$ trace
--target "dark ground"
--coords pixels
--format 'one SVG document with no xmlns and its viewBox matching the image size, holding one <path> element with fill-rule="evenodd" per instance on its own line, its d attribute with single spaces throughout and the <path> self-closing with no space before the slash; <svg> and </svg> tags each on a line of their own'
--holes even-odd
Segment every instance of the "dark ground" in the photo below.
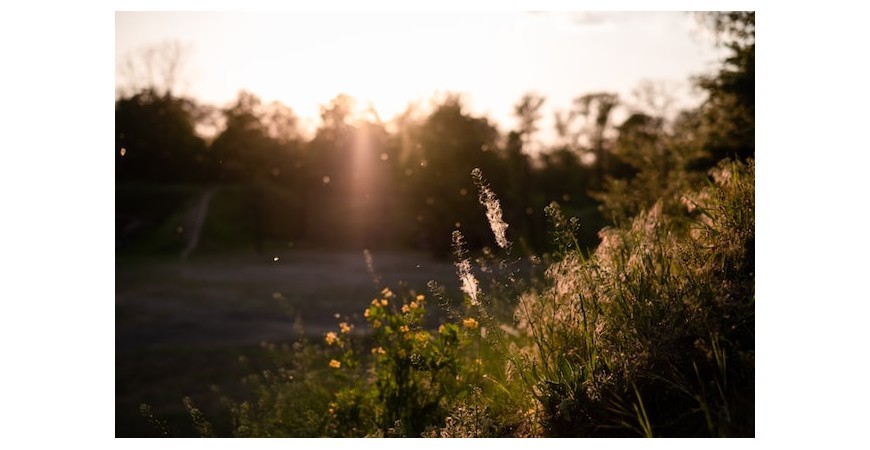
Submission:
<svg viewBox="0 0 870 450">
<path fill-rule="evenodd" d="M 217 392 L 230 396 L 243 395 L 240 378 L 257 370 L 266 360 L 260 342 L 288 342 L 303 336 L 319 341 L 327 331 L 337 329 L 338 318 L 362 325 L 361 313 L 384 285 L 399 293 L 401 280 L 417 292 L 428 294 L 427 281 L 434 280 L 455 289 L 457 284 L 454 267 L 450 261 L 438 261 L 422 252 L 372 252 L 374 267 L 381 279 L 378 285 L 373 282 L 362 251 L 284 250 L 260 255 L 250 252 L 216 255 L 194 255 L 185 260 L 175 257 L 149 258 L 116 257 L 115 343 L 116 437 L 156 436 L 156 431 L 139 414 L 139 404 L 149 403 L 159 418 L 166 420 L 178 436 L 196 435 L 180 399 L 189 395 L 218 427 L 228 422 L 225 409 L 219 407 Z M 434 300 L 429 309 L 437 313 Z"/>
</svg>

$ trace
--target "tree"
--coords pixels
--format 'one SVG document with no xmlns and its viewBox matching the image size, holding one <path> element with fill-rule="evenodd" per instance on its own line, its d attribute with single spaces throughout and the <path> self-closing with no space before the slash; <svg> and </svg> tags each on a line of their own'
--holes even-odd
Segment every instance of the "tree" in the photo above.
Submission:
<svg viewBox="0 0 870 450">
<path fill-rule="evenodd" d="M 211 151 L 218 164 L 219 178 L 222 182 L 237 184 L 244 193 L 243 204 L 256 249 L 262 252 L 264 243 L 269 238 L 284 240 L 302 235 L 304 231 L 303 181 L 299 170 L 302 166 L 301 144 L 295 115 L 292 110 L 279 102 L 264 105 L 260 98 L 250 92 L 240 91 L 235 101 L 222 110 L 225 127 L 212 143 Z"/>
<path fill-rule="evenodd" d="M 709 168 L 714 166 L 719 160 L 727 157 L 741 159 L 754 158 L 755 148 L 754 103 L 755 97 L 755 16 L 754 12 L 738 11 L 740 12 L 717 12 L 703 13 L 698 16 L 715 33 L 720 44 L 728 48 L 732 52 L 724 61 L 718 72 L 713 75 L 700 77 L 696 80 L 699 87 L 706 91 L 708 96 L 701 108 L 701 144 L 708 155 L 702 167 Z"/>
<path fill-rule="evenodd" d="M 667 99 L 661 103 L 648 100 L 646 111 L 636 111 L 619 127 L 613 153 L 632 170 L 618 175 L 613 172 L 606 178 L 604 189 L 593 195 L 601 201 L 604 213 L 618 222 L 622 222 L 653 206 L 659 200 L 664 212 L 674 218 L 685 217 L 686 209 L 681 194 L 695 188 L 712 168 L 722 159 L 748 159 L 754 157 L 754 12 L 719 12 L 699 14 L 700 20 L 711 28 L 732 52 L 715 74 L 695 79 L 697 83 L 708 95 L 700 108 L 679 113 L 673 121 L 667 120 Z M 641 86 L 641 92 L 647 91 L 644 97 L 657 97 L 654 89 Z M 662 104 L 661 112 L 656 113 L 656 104 Z"/>
<path fill-rule="evenodd" d="M 204 140 L 196 134 L 193 119 L 197 106 L 193 101 L 160 94 L 150 89 L 115 101 L 115 138 L 116 182 L 137 181 L 160 182 L 198 181 L 204 179 L 208 161 Z"/>
<path fill-rule="evenodd" d="M 251 181 L 256 178 L 267 177 L 271 170 L 268 163 L 269 153 L 274 150 L 274 143 L 268 136 L 266 126 L 262 120 L 261 113 L 262 101 L 251 92 L 241 91 L 233 104 L 224 109 L 225 128 L 217 137 L 212 144 L 211 148 L 220 165 L 220 179 L 228 181 Z"/>
<path fill-rule="evenodd" d="M 534 93 L 526 93 L 514 107 L 514 114 L 517 118 L 519 122 L 519 137 L 521 138 L 524 148 L 528 149 L 530 143 L 533 135 L 538 131 L 537 123 L 542 117 L 540 110 L 546 98 Z"/>
<path fill-rule="evenodd" d="M 608 156 L 614 130 L 611 122 L 612 114 L 620 104 L 617 94 L 604 92 L 581 95 L 573 100 L 572 109 L 566 113 L 562 112 L 556 112 L 556 131 L 563 141 L 565 147 L 579 153 L 582 162 L 595 168 L 594 178 L 588 182 L 592 189 L 600 190 L 602 186 L 605 175 L 609 168 L 610 162 Z"/>
<path fill-rule="evenodd" d="M 417 131 L 414 146 L 419 148 L 419 160 L 411 159 L 404 169 L 412 171 L 409 188 L 410 202 L 408 206 L 417 224 L 418 242 L 441 254 L 447 254 L 450 250 L 450 236 L 458 223 L 470 247 L 480 247 L 489 244 L 491 235 L 485 225 L 478 220 L 480 212 L 475 187 L 469 174 L 475 168 L 480 168 L 497 193 L 508 191 L 503 155 L 498 145 L 499 132 L 485 117 L 475 117 L 465 112 L 462 97 L 449 94 L 439 102 Z"/>
<path fill-rule="evenodd" d="M 117 69 L 119 81 L 117 87 L 119 97 L 130 96 L 140 91 L 151 90 L 160 96 L 175 95 L 183 83 L 183 70 L 189 58 L 190 52 L 190 47 L 176 40 L 169 40 L 160 43 L 144 47 L 125 55 L 119 63 Z"/>
</svg>

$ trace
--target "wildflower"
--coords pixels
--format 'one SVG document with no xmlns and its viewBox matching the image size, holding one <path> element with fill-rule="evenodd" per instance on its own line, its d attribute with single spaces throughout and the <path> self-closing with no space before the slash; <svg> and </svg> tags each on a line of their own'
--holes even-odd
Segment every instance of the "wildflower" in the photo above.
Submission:
<svg viewBox="0 0 870 450">
<path fill-rule="evenodd" d="M 330 415 L 335 415 L 335 411 L 334 408 L 329 408 L 328 411 Z"/>
<path fill-rule="evenodd" d="M 428 344 L 429 340 L 429 334 L 421 331 L 416 334 L 415 337 L 418 342 L 422 344 Z"/>
<path fill-rule="evenodd" d="M 384 349 L 383 348 L 379 346 L 380 347 L 372 348 L 371 353 L 374 354 L 378 354 L 382 355 L 386 353 Z"/>
<path fill-rule="evenodd" d="M 381 292 L 384 297 L 388 299 L 389 298 L 393 297 L 394 295 L 389 288 L 384 288 Z"/>
<path fill-rule="evenodd" d="M 337 336 L 335 332 L 328 332 L 325 339 L 327 344 L 331 345 L 335 344 L 337 340 Z"/>
<path fill-rule="evenodd" d="M 408 313 L 409 313 L 411 309 L 409 305 L 403 305 L 402 308 L 402 312 L 407 314 Z"/>
<path fill-rule="evenodd" d="M 466 328 L 473 329 L 477 328 L 479 322 L 475 319 L 470 317 L 463 320 L 463 324 Z"/>
<path fill-rule="evenodd" d="M 442 324 L 440 326 L 439 324 L 438 332 L 442 334 L 446 331 L 446 327 Z"/>
<path fill-rule="evenodd" d="M 338 369 L 339 368 L 341 367 L 341 362 L 337 360 L 333 359 L 329 362 L 329 367 Z"/>
<path fill-rule="evenodd" d="M 368 309 L 366 309 L 364 313 L 364 317 L 367 318 L 370 316 L 370 310 Z"/>
<path fill-rule="evenodd" d="M 372 327 L 376 329 L 380 327 L 381 327 L 382 324 L 381 321 L 376 319 L 372 324 Z"/>
<path fill-rule="evenodd" d="M 410 330 L 408 326 L 407 325 L 404 325 L 400 326 L 399 330 L 404 333 L 408 333 Z"/>
<path fill-rule="evenodd" d="M 418 294 L 416 297 L 416 301 L 419 302 L 423 302 L 425 298 L 426 297 L 422 294 Z"/>
<path fill-rule="evenodd" d="M 380 302 L 381 306 L 387 306 L 388 304 L 388 300 L 386 299 L 382 299 Z"/>
<path fill-rule="evenodd" d="M 372 300 L 371 305 L 376 306 L 380 305 L 379 304 L 379 299 L 376 298 Z"/>
<path fill-rule="evenodd" d="M 341 322 L 339 325 L 341 333 L 346 334 L 350 332 L 351 328 L 346 322 Z"/>
</svg>

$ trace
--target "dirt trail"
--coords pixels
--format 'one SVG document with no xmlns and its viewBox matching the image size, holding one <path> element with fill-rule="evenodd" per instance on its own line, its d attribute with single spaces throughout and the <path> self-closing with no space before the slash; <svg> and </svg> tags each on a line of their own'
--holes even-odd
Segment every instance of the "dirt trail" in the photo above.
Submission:
<svg viewBox="0 0 870 450">
<path fill-rule="evenodd" d="M 217 191 L 217 187 L 211 187 L 204 192 L 198 201 L 195 207 L 190 210 L 185 216 L 185 227 L 190 230 L 187 240 L 187 244 L 181 254 L 181 258 L 186 259 L 195 250 L 199 242 L 202 227 L 207 216 L 210 202 L 214 195 Z"/>
</svg>

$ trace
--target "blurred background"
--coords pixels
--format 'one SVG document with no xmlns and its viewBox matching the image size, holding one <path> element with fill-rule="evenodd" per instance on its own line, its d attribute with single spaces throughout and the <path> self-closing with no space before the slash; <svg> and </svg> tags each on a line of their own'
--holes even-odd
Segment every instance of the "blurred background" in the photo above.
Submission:
<svg viewBox="0 0 870 450">
<path fill-rule="evenodd" d="M 451 232 L 460 229 L 473 256 L 487 254 L 496 246 L 470 172 L 478 167 L 500 201 L 515 259 L 548 253 L 552 244 L 543 208 L 557 201 L 567 216 L 580 218 L 579 245 L 593 251 L 601 228 L 627 220 L 663 196 L 674 198 L 663 206 L 680 209 L 679 193 L 723 158 L 754 156 L 754 16 L 746 13 L 495 13 L 483 14 L 147 13 L 117 12 L 116 17 L 115 175 L 116 323 L 116 436 L 145 436 L 152 432 L 137 408 L 147 402 L 167 418 L 187 416 L 180 399 L 192 395 L 208 412 L 214 391 L 236 389 L 240 376 L 258 368 L 261 342 L 317 339 L 340 318 L 354 320 L 381 287 L 424 293 L 431 279 L 458 293 L 451 253 Z"/>
</svg>

